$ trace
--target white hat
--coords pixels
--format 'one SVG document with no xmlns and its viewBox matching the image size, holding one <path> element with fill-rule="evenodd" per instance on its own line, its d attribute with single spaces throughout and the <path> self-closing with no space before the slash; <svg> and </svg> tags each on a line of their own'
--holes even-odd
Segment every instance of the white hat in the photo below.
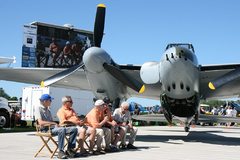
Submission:
<svg viewBox="0 0 240 160">
<path fill-rule="evenodd" d="M 100 99 L 95 102 L 95 106 L 100 106 L 106 103 L 102 100 Z"/>
</svg>

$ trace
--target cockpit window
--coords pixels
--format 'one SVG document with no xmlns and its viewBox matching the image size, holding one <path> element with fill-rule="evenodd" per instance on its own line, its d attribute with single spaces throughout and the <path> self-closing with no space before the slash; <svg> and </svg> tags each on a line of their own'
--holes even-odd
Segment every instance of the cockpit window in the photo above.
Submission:
<svg viewBox="0 0 240 160">
<path fill-rule="evenodd" d="M 188 43 L 170 43 L 172 44 L 168 44 L 166 48 L 166 50 L 170 48 L 175 46 L 182 47 L 186 48 L 190 50 L 194 53 L 195 53 L 193 45 Z"/>
</svg>

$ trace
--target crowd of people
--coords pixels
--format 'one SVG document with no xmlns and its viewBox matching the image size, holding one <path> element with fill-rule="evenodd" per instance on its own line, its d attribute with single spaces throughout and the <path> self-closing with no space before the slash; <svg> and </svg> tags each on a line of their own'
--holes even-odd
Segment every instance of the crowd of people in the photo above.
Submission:
<svg viewBox="0 0 240 160">
<path fill-rule="evenodd" d="M 107 97 L 103 99 L 99 99 L 94 102 L 94 106 L 90 112 L 85 116 L 78 116 L 76 112 L 74 111 L 73 106 L 74 103 L 71 96 L 66 96 L 62 97 L 62 105 L 58 111 L 57 115 L 59 119 L 59 123 L 54 122 L 49 108 L 53 99 L 49 94 L 43 94 L 40 98 L 40 106 L 37 107 L 35 111 L 35 117 L 37 122 L 41 127 L 41 132 L 47 132 L 48 128 L 46 125 L 52 125 L 51 130 L 52 135 L 58 136 L 58 158 L 62 159 L 92 155 L 104 154 L 111 152 L 117 152 L 121 149 L 138 149 L 134 144 L 137 133 L 137 128 L 132 125 L 131 116 L 129 109 L 129 102 L 122 102 L 119 107 L 115 109 L 112 114 L 110 101 Z M 69 137 L 67 149 L 64 153 L 64 140 L 67 134 Z M 88 147 L 87 150 L 84 146 L 85 139 L 88 138 Z M 128 143 L 126 139 L 127 133 L 130 133 Z M 76 146 L 76 142 L 78 142 L 78 146 Z M 76 152 L 80 149 L 79 153 Z"/>
<path fill-rule="evenodd" d="M 230 105 L 226 105 L 224 106 L 216 107 L 212 107 L 212 109 L 207 110 L 203 108 L 205 107 L 200 107 L 200 114 L 207 114 L 223 116 L 230 117 L 237 117 L 238 113 L 238 112 L 235 107 L 234 107 Z M 229 127 L 230 126 L 232 126 L 236 123 L 232 122 L 229 122 L 231 123 L 220 123 L 221 125 L 225 125 Z"/>
<path fill-rule="evenodd" d="M 216 107 L 212 107 L 212 109 L 208 110 L 204 109 L 204 107 L 200 107 L 200 112 L 201 114 L 205 114 L 209 113 L 213 115 L 221 115 L 229 117 L 235 117 L 237 116 L 237 112 L 236 108 L 230 105 L 226 105 L 224 108 L 224 106 Z"/>
</svg>

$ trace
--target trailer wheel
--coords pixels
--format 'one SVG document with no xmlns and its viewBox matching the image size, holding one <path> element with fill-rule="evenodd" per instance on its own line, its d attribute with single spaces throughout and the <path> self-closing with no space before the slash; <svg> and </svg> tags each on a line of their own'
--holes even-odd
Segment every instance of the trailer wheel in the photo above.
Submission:
<svg viewBox="0 0 240 160">
<path fill-rule="evenodd" d="M 10 118 L 8 114 L 3 112 L 0 112 L 0 128 L 4 128 L 2 127 L 6 128 L 10 126 Z"/>
</svg>

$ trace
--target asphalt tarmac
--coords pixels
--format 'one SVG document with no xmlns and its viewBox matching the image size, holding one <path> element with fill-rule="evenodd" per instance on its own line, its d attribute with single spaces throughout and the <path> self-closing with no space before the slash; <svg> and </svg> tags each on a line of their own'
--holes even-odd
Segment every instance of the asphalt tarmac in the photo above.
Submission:
<svg viewBox="0 0 240 160">
<path fill-rule="evenodd" d="M 190 129 L 189 133 L 184 132 L 183 127 L 177 126 L 172 127 L 164 126 L 150 126 L 148 127 L 139 127 L 137 139 L 134 145 L 139 148 L 135 150 L 126 150 L 114 153 L 109 153 L 104 155 L 90 156 L 82 158 L 74 158 L 76 159 L 93 160 L 97 159 L 112 160 L 156 160 L 193 160 L 191 159 L 200 160 L 240 160 L 240 127 L 234 127 L 228 128 L 221 126 L 208 127 L 208 126 L 203 127 L 199 126 Z M 34 155 L 41 145 L 40 138 L 35 136 L 33 131 L 25 133 L 0 133 L 0 160 L 30 160 L 34 159 Z M 49 159 L 49 153 L 45 148 L 42 153 L 36 159 L 42 160 Z M 58 159 L 55 155 L 52 159 Z"/>
</svg>

